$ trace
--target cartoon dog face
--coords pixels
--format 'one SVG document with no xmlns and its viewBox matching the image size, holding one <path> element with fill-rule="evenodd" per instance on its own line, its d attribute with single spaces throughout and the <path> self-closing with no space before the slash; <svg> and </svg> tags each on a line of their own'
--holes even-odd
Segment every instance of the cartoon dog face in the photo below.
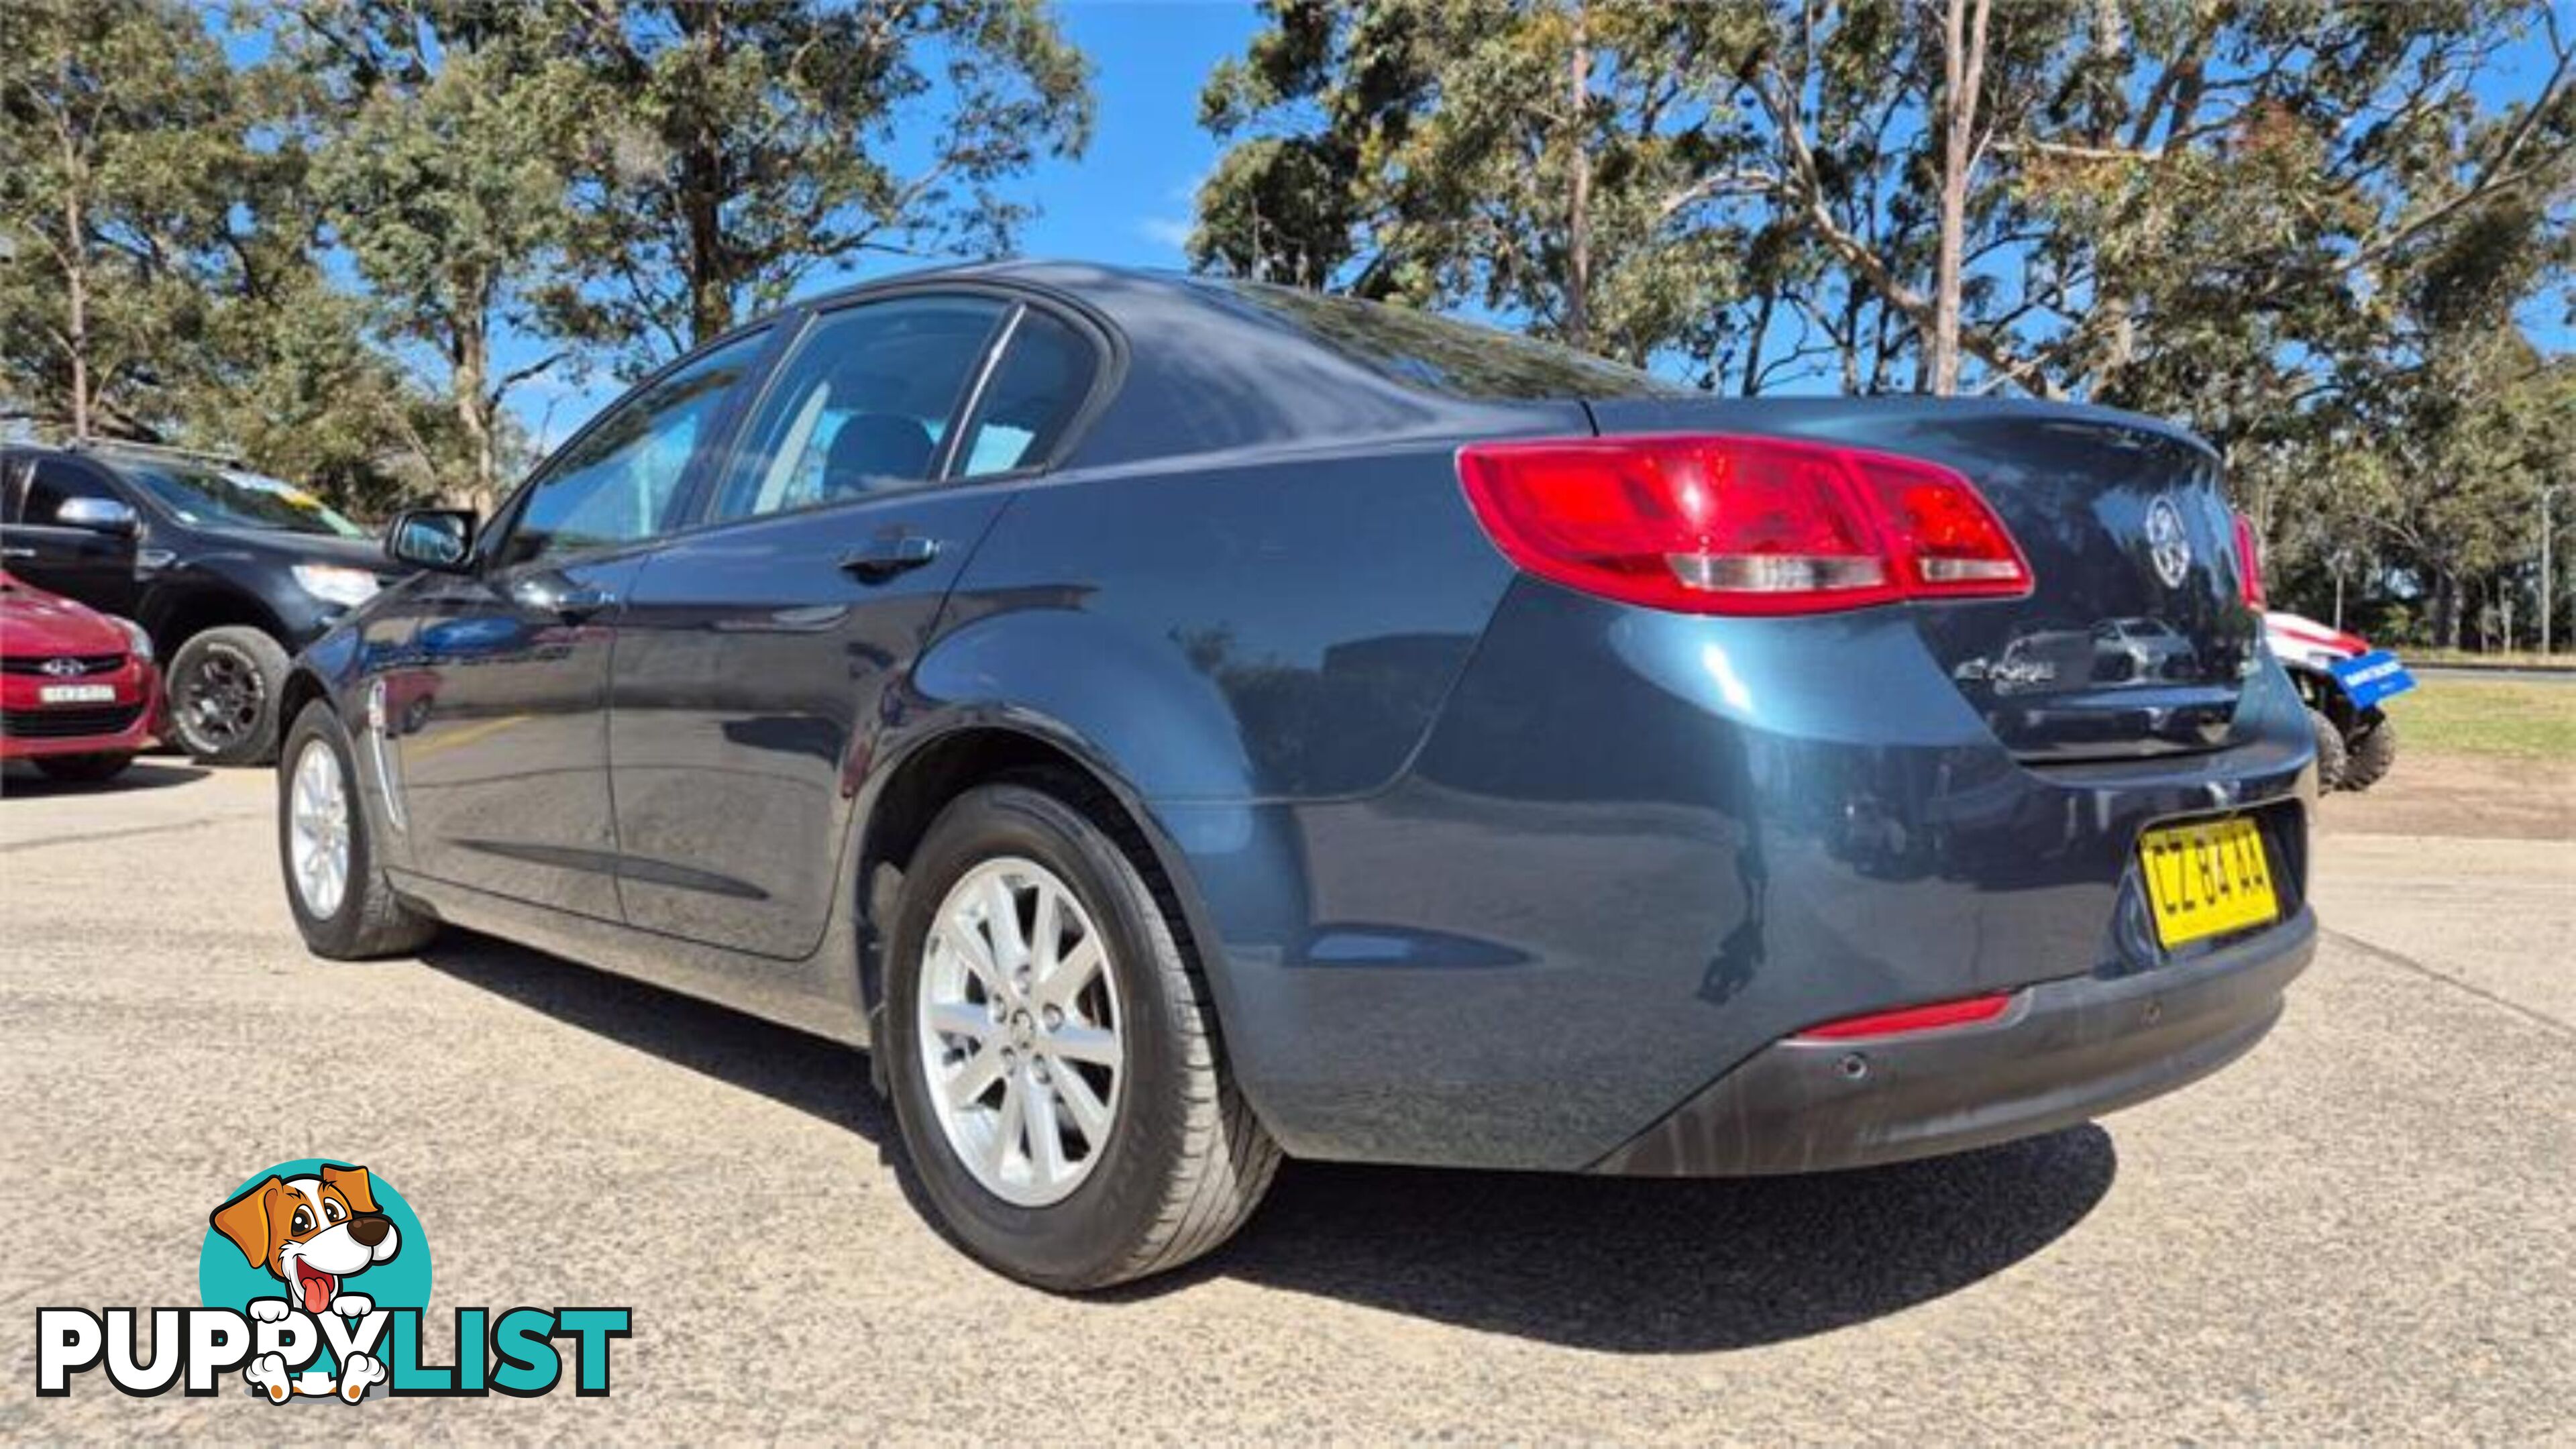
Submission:
<svg viewBox="0 0 2576 1449">
<path fill-rule="evenodd" d="M 325 1312 L 339 1293 L 342 1280 L 396 1255 L 400 1234 L 374 1204 L 366 1168 L 324 1164 L 318 1176 L 270 1177 L 213 1211 L 210 1225 L 234 1243 L 252 1266 L 264 1268 L 288 1287 L 290 1299 L 313 1315 Z"/>
</svg>

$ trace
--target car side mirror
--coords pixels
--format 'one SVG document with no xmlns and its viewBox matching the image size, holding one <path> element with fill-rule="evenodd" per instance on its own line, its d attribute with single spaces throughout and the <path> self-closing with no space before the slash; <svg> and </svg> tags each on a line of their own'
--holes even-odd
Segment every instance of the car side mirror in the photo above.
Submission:
<svg viewBox="0 0 2576 1449">
<path fill-rule="evenodd" d="M 386 554 L 395 562 L 413 567 L 448 572 L 465 572 L 469 567 L 477 515 L 471 510 L 423 509 L 402 511 L 388 525 L 385 542 Z"/>
<path fill-rule="evenodd" d="M 96 497 L 76 497 L 62 501 L 56 508 L 53 521 L 57 525 L 123 538 L 132 538 L 139 530 L 139 517 L 132 506 L 120 500 Z"/>
</svg>

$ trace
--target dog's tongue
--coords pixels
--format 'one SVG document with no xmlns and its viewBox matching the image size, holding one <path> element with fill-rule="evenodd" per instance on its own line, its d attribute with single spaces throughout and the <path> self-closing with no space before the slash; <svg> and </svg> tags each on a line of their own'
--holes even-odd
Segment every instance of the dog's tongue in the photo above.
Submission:
<svg viewBox="0 0 2576 1449">
<path fill-rule="evenodd" d="M 332 1280 L 326 1277 L 310 1276 L 299 1276 L 305 1310 L 318 1316 L 328 1308 L 331 1297 Z"/>
</svg>

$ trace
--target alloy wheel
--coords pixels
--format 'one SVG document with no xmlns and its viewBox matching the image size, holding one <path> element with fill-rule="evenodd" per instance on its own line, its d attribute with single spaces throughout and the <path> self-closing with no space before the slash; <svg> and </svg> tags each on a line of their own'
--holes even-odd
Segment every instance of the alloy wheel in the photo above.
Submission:
<svg viewBox="0 0 2576 1449">
<path fill-rule="evenodd" d="M 338 758 L 322 739 L 307 740 L 295 763 L 289 803 L 289 844 L 295 889 L 309 914 L 326 920 L 337 912 L 345 895 L 350 869 L 350 811 Z"/>
<path fill-rule="evenodd" d="M 941 901 L 925 944 L 915 1027 L 932 1107 L 950 1147 L 982 1187 L 1017 1207 L 1044 1207 L 1071 1195 L 1100 1161 L 1115 1127 L 1125 1075 L 1124 1043 L 1118 1017 L 1116 968 L 1105 937 L 1071 888 L 1048 868 L 1018 856 L 983 861 L 960 878 Z"/>
</svg>

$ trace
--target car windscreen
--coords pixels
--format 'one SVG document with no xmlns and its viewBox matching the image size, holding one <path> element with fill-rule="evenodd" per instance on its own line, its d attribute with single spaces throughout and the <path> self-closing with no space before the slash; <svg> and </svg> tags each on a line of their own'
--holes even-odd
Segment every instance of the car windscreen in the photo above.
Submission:
<svg viewBox="0 0 2576 1449">
<path fill-rule="evenodd" d="M 1684 391 L 1647 373 L 1540 340 L 1455 321 L 1416 310 L 1290 288 L 1227 279 L 1193 278 L 1192 282 L 1240 310 L 1294 330 L 1372 370 L 1414 387 L 1467 399 L 1530 399 L 1673 395 Z"/>
<path fill-rule="evenodd" d="M 233 527 L 355 538 L 368 537 L 369 532 L 323 504 L 320 500 L 289 483 L 246 472 L 156 460 L 134 461 L 119 459 L 119 470 L 185 523 L 196 526 Z"/>
</svg>

